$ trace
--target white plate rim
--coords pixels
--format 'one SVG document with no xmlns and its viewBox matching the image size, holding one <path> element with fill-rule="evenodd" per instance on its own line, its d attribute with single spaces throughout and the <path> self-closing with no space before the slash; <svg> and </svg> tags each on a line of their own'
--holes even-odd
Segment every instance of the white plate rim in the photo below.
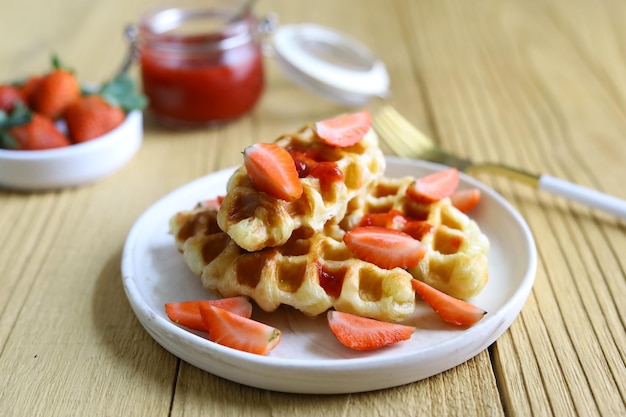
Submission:
<svg viewBox="0 0 626 417">
<path fill-rule="evenodd" d="M 536 274 L 537 260 L 535 244 L 531 231 L 521 215 L 498 193 L 484 184 L 469 176 L 461 173 L 461 185 L 477 187 L 505 214 L 520 233 L 517 237 L 528 260 L 525 270 L 521 274 L 519 286 L 497 311 L 491 312 L 475 326 L 458 331 L 458 335 L 419 351 L 420 357 L 416 358 L 416 352 L 390 355 L 371 355 L 341 359 L 317 360 L 287 359 L 279 357 L 253 355 L 218 345 L 182 328 L 168 320 L 162 311 L 156 311 L 148 305 L 138 280 L 143 279 L 136 274 L 136 260 L 135 253 L 140 235 L 156 211 L 171 201 L 206 182 L 225 182 L 234 168 L 215 172 L 184 185 L 158 200 L 139 217 L 131 229 L 124 246 L 121 269 L 124 288 L 131 306 L 142 325 L 155 340 L 172 353 L 191 364 L 213 374 L 247 385 L 265 389 L 286 392 L 318 394 L 330 394 L 360 392 L 387 388 L 417 381 L 450 369 L 472 358 L 485 349 L 504 333 L 519 314 L 532 288 Z M 387 157 L 388 169 L 404 171 L 419 170 L 429 172 L 446 168 L 440 165 L 427 162 Z M 442 361 L 442 355 L 452 355 Z M 224 191 L 216 190 L 215 195 Z M 198 195 L 198 200 L 206 197 Z"/>
</svg>

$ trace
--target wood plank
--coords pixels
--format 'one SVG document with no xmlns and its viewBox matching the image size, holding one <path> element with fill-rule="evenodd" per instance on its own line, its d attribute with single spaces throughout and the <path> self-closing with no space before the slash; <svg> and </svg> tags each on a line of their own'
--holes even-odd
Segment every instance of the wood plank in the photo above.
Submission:
<svg viewBox="0 0 626 417">
<path fill-rule="evenodd" d="M 267 398 L 254 389 L 238 389 L 236 393 L 252 403 L 252 398 L 264 398 L 271 406 L 267 411 L 264 406 L 257 412 L 275 415 L 289 415 L 294 413 L 293 403 L 300 404 L 299 410 L 313 410 L 315 403 L 323 404 L 320 412 L 335 414 L 337 410 L 343 410 L 341 415 L 412 415 L 428 412 L 444 415 L 501 415 L 502 411 L 488 353 L 484 352 L 472 361 L 439 376 L 400 388 L 399 394 L 394 390 L 385 390 L 381 392 L 334 396 L 330 400 L 323 396 L 308 396 L 273 393 L 266 394 Z M 389 67 L 393 80 L 399 80 L 402 84 L 394 98 L 403 102 L 410 102 L 414 111 L 419 111 L 421 104 L 415 75 L 406 62 L 409 52 L 400 45 L 396 48 L 388 48 L 389 43 L 402 36 L 400 27 L 393 24 L 395 19 L 402 19 L 403 10 L 399 7 L 390 8 L 379 2 L 366 2 L 361 6 L 371 11 L 364 18 L 376 16 L 376 23 L 368 21 L 365 31 L 363 25 L 344 18 L 353 13 L 353 5 L 325 1 L 317 3 L 308 19 L 332 27 L 338 28 L 364 41 L 374 49 L 381 51 L 381 57 L 393 63 Z M 270 67 L 272 71 L 268 84 L 273 88 L 279 87 L 280 93 L 267 98 L 256 111 L 259 135 L 264 135 L 271 130 L 281 133 L 291 131 L 301 123 L 305 123 L 341 110 L 316 98 L 309 98 L 310 93 L 300 91 L 290 84 L 277 69 Z M 200 415 L 207 412 L 207 407 L 215 411 L 219 408 L 238 415 L 241 405 L 228 405 L 233 394 L 228 394 L 231 383 L 195 370 L 191 371 L 187 365 L 182 364 L 172 411 L 172 415 Z M 280 20 L 291 23 L 293 18 L 287 6 L 276 3 L 274 10 L 286 10 Z M 307 102 L 300 107 L 296 104 L 285 107 L 284 103 L 298 103 L 300 97 L 307 97 Z M 199 404 L 194 398 L 200 395 L 208 396 L 204 404 Z M 351 407 L 358 397 L 359 404 L 377 404 L 370 406 Z M 372 29 L 371 25 L 386 27 L 385 31 Z M 402 407 L 398 408 L 395 398 L 402 398 Z M 458 390 L 449 391 L 449 385 L 457 386 Z M 316 415 L 314 411 L 309 411 L 307 415 Z"/>
<path fill-rule="evenodd" d="M 254 142 L 268 141 L 307 122 L 348 110 L 293 85 L 271 59 L 267 59 L 267 92 L 254 112 L 235 122 L 218 128 L 189 131 L 166 130 L 146 119 L 144 146 L 130 164 L 102 182 L 77 189 L 29 194 L 0 191 L 0 407 L 3 415 L 296 415 L 456 415 L 499 416 L 545 415 L 626 416 L 626 257 L 626 226 L 614 218 L 501 178 L 483 175 L 479 178 L 502 193 L 528 221 L 537 241 L 540 262 L 534 291 L 514 325 L 489 349 L 463 365 L 426 380 L 393 389 L 349 395 L 317 396 L 276 393 L 238 385 L 196 369 L 163 350 L 142 328 L 126 301 L 119 272 L 123 242 L 134 221 L 156 200 L 177 187 L 213 171 L 239 164 L 243 147 Z M 621 175 L 626 154 L 623 144 L 626 102 L 626 3 L 613 0 L 592 2 L 583 0 L 477 1 L 448 0 L 436 2 L 408 0 L 343 2 L 318 0 L 315 4 L 270 0 L 258 4 L 260 14 L 276 10 L 282 23 L 314 22 L 336 28 L 367 43 L 388 65 L 393 91 L 389 101 L 442 146 L 478 160 L 495 160 L 562 177 L 626 198 Z M 13 7 L 0 6 L 11 41 L 3 43 L 1 80 L 48 67 L 49 52 L 56 51 L 86 79 L 99 81 L 112 73 L 125 53 L 123 26 L 136 19 L 151 1 L 126 2 L 119 0 L 89 4 L 76 0 L 36 6 L 29 0 Z"/>
<path fill-rule="evenodd" d="M 451 1 L 436 3 L 408 3 L 416 19 L 424 16 L 412 34 L 415 61 L 423 70 L 431 120 L 442 144 L 448 148 L 479 159 L 498 160 L 569 178 L 623 197 L 623 188 L 598 164 L 620 166 L 617 160 L 624 160 L 624 147 L 618 150 L 587 138 L 618 137 L 624 131 L 623 118 L 614 117 L 621 95 L 608 78 L 597 79 L 599 65 L 592 65 L 574 38 L 554 16 L 567 20 L 585 15 L 591 4 L 581 2 L 554 10 L 558 6 L 549 3 L 485 2 L 474 5 Z M 619 269 L 619 261 L 598 230 L 598 226 L 616 233 L 614 221 L 600 223 L 588 218 L 588 209 L 550 197 L 530 194 L 516 185 L 481 177 L 495 185 L 522 210 L 536 236 L 541 262 L 534 293 L 539 299 L 539 321 L 546 323 L 547 328 L 530 327 L 536 366 L 528 366 L 530 358 L 523 358 L 524 367 L 508 366 L 502 353 L 528 353 L 519 346 L 524 335 L 517 336 L 516 327 L 496 344 L 496 367 L 500 384 L 505 388 L 505 410 L 520 410 L 531 404 L 542 415 L 548 408 L 543 399 L 549 398 L 549 411 L 555 415 L 614 415 L 624 411 L 623 379 L 623 352 L 613 341 L 624 338 L 623 325 L 616 313 L 619 309 L 601 281 L 590 279 L 587 272 L 598 273 L 597 257 L 602 256 L 607 264 Z M 597 309 L 604 309 L 611 318 L 609 327 L 597 315 L 594 323 L 589 320 Z M 578 249 L 563 251 L 562 244 L 578 240 Z M 614 62 L 624 63 L 618 48 L 603 53 L 618 52 Z M 596 239 L 588 240 L 579 231 L 581 226 Z M 525 395 L 513 390 L 513 386 L 526 388 Z M 594 291 L 602 297 L 602 302 L 590 296 Z M 602 34 L 614 40 L 613 32 Z M 573 220 L 566 214 L 568 210 L 576 216 Z"/>
</svg>

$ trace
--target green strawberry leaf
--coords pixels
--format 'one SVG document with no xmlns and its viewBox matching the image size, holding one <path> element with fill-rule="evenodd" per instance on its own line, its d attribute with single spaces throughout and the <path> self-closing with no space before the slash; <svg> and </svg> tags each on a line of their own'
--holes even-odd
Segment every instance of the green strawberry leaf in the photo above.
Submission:
<svg viewBox="0 0 626 417">
<path fill-rule="evenodd" d="M 134 82 L 128 75 L 122 74 L 102 86 L 99 92 L 100 94 L 109 104 L 120 107 L 127 113 L 133 110 L 143 110 L 147 105 L 147 98 L 142 94 L 136 91 Z"/>
<path fill-rule="evenodd" d="M 33 116 L 32 111 L 21 102 L 18 102 L 15 107 L 9 118 L 9 122 L 11 127 L 25 124 L 31 121 Z"/>
<path fill-rule="evenodd" d="M 3 111 L 0 111 L 0 130 L 5 131 L 13 127 L 25 124 L 30 122 L 32 118 L 32 114 L 31 110 L 26 107 L 22 102 L 17 102 L 13 111 L 9 114 Z"/>
<path fill-rule="evenodd" d="M 6 131 L 0 131 L 0 148 L 16 150 L 20 148 L 19 143 L 11 134 Z"/>
<path fill-rule="evenodd" d="M 12 114 L 10 115 L 4 111 L 0 111 L 0 148 L 9 149 L 19 149 L 19 144 L 17 140 L 10 134 L 8 130 L 13 127 Z"/>
<path fill-rule="evenodd" d="M 51 55 L 51 60 L 52 68 L 55 70 L 62 70 L 75 74 L 75 73 L 74 69 L 67 66 L 63 63 L 56 53 L 55 53 Z"/>
</svg>

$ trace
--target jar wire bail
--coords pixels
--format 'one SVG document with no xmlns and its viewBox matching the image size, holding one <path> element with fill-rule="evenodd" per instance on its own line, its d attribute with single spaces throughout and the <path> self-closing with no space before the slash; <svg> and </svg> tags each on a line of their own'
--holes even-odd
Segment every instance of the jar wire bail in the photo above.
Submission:
<svg viewBox="0 0 626 417">
<path fill-rule="evenodd" d="M 129 46 L 127 54 L 119 69 L 116 73 L 115 79 L 127 73 L 133 64 L 138 60 L 139 54 L 138 38 L 139 30 L 138 26 L 135 24 L 128 24 L 124 32 L 124 37 Z"/>
</svg>

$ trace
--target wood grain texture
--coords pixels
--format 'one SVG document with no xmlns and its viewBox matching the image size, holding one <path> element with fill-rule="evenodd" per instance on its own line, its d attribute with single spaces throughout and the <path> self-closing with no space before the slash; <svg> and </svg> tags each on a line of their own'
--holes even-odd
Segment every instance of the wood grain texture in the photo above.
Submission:
<svg viewBox="0 0 626 417">
<path fill-rule="evenodd" d="M 121 283 L 120 266 L 123 243 L 135 220 L 160 197 L 195 178 L 240 163 L 242 148 L 254 142 L 269 141 L 308 122 L 349 110 L 293 85 L 271 59 L 267 59 L 267 91 L 253 113 L 220 128 L 189 131 L 164 130 L 146 118 L 144 144 L 132 162 L 108 178 L 80 188 L 37 193 L 0 192 L 0 414 L 8 416 L 183 416 L 218 415 L 241 416 L 416 416 L 617 416 L 626 414 L 626 225 L 606 215 L 495 176 L 482 175 L 478 178 L 499 191 L 526 219 L 537 241 L 539 264 L 534 289 L 519 318 L 497 342 L 469 362 L 423 381 L 391 389 L 360 394 L 320 396 L 276 393 L 243 386 L 200 371 L 163 350 L 143 329 L 130 308 Z M 314 22 L 340 29 L 367 44 L 387 64 L 392 84 L 391 104 L 445 148 L 478 161 L 496 161 L 567 179 L 623 198 L 626 151 L 626 3 L 618 0 L 442 1 L 414 0 L 361 0 L 301 2 L 268 0 L 257 3 L 259 14 L 277 12 L 282 23 Z M 122 34 L 126 24 L 136 21 L 150 0 L 85 2 L 70 0 L 43 3 L 30 0 L 0 5 L 4 31 L 13 34 L 2 41 L 0 79 L 9 80 L 47 68 L 50 53 L 57 52 L 86 80 L 103 81 L 118 68 L 126 48 Z"/>
</svg>

